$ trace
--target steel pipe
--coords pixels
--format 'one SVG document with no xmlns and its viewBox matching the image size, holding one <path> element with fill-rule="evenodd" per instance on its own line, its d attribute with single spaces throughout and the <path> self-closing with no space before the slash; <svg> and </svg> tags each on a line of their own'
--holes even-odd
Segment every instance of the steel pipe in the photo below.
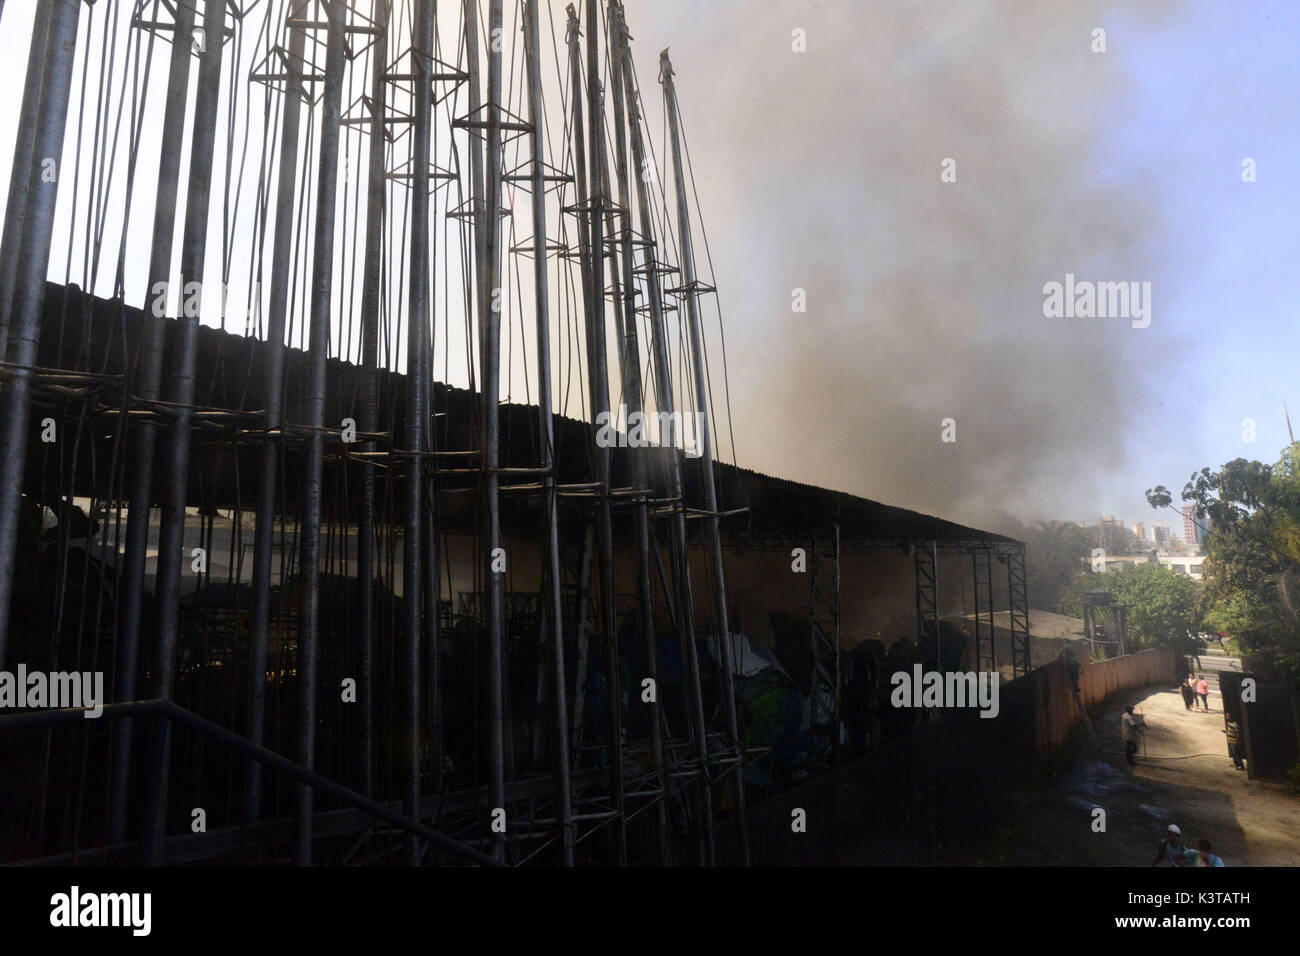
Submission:
<svg viewBox="0 0 1300 956">
<path fill-rule="evenodd" d="M 131 426 L 132 447 L 122 594 L 119 610 L 115 692 L 118 702 L 135 698 L 140 633 L 150 517 L 153 501 L 154 465 L 158 425 L 149 418 L 142 418 Z M 127 377 L 132 394 L 138 400 L 157 401 L 160 396 L 165 325 L 163 310 L 168 300 L 166 290 L 170 280 L 183 136 L 163 136 L 160 148 L 149 271 L 149 296 L 141 320 L 142 338 L 135 366 Z M 133 743 L 132 721 L 128 718 L 115 725 L 110 790 L 109 843 L 120 843 L 125 837 Z M 163 123 L 166 130 L 184 129 L 191 57 L 188 44 L 172 43 Z M 177 7 L 175 24 L 176 36 L 192 35 L 196 10 L 191 3 Z"/>
<path fill-rule="evenodd" d="M 36 7 L 22 100 L 20 108 L 2 237 L 0 241 L 0 360 L 7 355 L 8 336 L 15 281 L 21 259 L 21 251 L 28 215 L 27 200 L 30 177 L 29 172 L 33 167 L 33 153 L 40 97 L 44 76 L 45 54 L 51 8 L 49 4 L 39 2 Z"/>
<path fill-rule="evenodd" d="M 299 576 L 301 581 L 298 646 L 298 751 L 300 764 L 310 771 L 314 765 L 316 725 L 316 681 L 319 653 L 320 584 L 320 530 L 322 499 L 327 364 L 330 335 L 338 165 L 345 57 L 344 5 L 331 3 L 324 8 L 328 20 L 325 73 L 320 122 L 318 170 L 306 390 L 304 410 L 309 433 L 305 442 L 305 471 L 301 511 Z M 295 827 L 294 863 L 300 867 L 312 864 L 312 822 L 314 790 L 305 784 L 298 787 Z"/>
<path fill-rule="evenodd" d="M 283 429 L 284 365 L 289 286 L 292 275 L 294 226 L 302 100 L 302 65 L 305 46 L 305 28 L 294 23 L 293 8 L 286 17 L 286 28 L 289 33 L 285 88 L 282 109 L 267 325 L 266 363 L 264 368 L 265 408 L 264 426 L 268 432 Z M 254 536 L 253 591 L 250 631 L 248 737 L 256 744 L 262 744 L 265 723 L 266 673 L 270 626 L 270 597 L 275 529 L 275 502 L 279 473 L 280 441 L 271 439 L 262 444 Z M 262 776 L 260 763 L 251 762 L 245 780 L 245 805 L 248 822 L 256 822 L 261 816 Z"/>
<path fill-rule="evenodd" d="M 163 502 L 158 554 L 157 594 L 158 608 L 155 666 L 155 679 L 159 698 L 170 701 L 173 691 L 178 641 L 180 583 L 189 474 L 198 343 L 199 319 L 183 307 L 176 321 L 176 347 L 170 399 L 174 406 L 167 450 L 163 463 Z M 226 8 L 225 0 L 205 0 L 203 26 L 207 41 L 201 54 L 194 111 L 181 257 L 181 277 L 187 298 L 193 282 L 202 290 L 217 119 L 223 61 Z M 154 743 L 153 782 L 141 851 L 146 862 L 155 865 L 162 863 L 170 769 L 170 723 L 160 720 Z"/>
<path fill-rule="evenodd" d="M 40 339 L 48 268 L 80 12 L 80 0 L 47 0 L 49 17 L 43 61 L 43 81 L 35 118 L 31 159 L 27 169 L 15 168 L 10 175 L 27 176 L 26 225 L 14 283 L 9 378 L 0 406 L 0 664 L 5 657 L 13 588 L 23 474 L 26 462 L 28 421 L 31 407 L 31 366 L 35 365 Z M 55 163 L 53 180 L 46 175 L 47 161 Z"/>
<path fill-rule="evenodd" d="M 540 36 L 537 0 L 523 0 L 529 111 L 531 126 L 531 174 L 538 381 L 538 414 L 542 468 L 553 470 L 555 461 L 550 334 L 549 279 L 547 265 L 547 230 Z M 546 599 L 552 649 L 551 671 L 552 683 L 551 695 L 555 729 L 553 752 L 564 864 L 573 866 L 575 833 L 570 792 L 567 699 L 556 483 L 553 473 L 543 477 L 547 568 Z"/>
<path fill-rule="evenodd" d="M 673 159 L 683 289 L 687 307 L 695 397 L 698 403 L 697 424 L 702 481 L 709 538 L 712 555 L 715 609 L 721 663 L 724 710 L 731 744 L 739 750 L 740 746 L 735 701 L 734 678 L 724 569 L 707 392 L 704 370 L 703 335 L 698 303 L 699 291 L 695 270 L 689 212 L 681 150 L 680 119 L 672 68 L 665 51 L 661 76 L 664 86 Z M 743 772 L 736 777 L 736 817 L 742 862 L 749 864 Z"/>
</svg>

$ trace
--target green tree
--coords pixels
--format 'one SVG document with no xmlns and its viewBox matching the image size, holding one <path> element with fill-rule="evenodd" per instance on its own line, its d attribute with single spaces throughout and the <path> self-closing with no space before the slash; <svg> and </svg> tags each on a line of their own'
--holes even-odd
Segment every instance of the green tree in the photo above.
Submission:
<svg viewBox="0 0 1300 956">
<path fill-rule="evenodd" d="M 1195 505 L 1198 520 L 1211 519 L 1211 532 L 1205 540 L 1205 582 L 1200 609 L 1208 626 L 1231 637 L 1257 668 L 1276 668 L 1300 676 L 1300 529 L 1300 444 L 1290 446 L 1274 466 L 1238 458 L 1214 472 L 1207 468 L 1193 475 L 1182 491 L 1182 500 Z M 1154 508 L 1172 507 L 1172 494 L 1163 485 L 1147 492 L 1147 498 Z"/>
<path fill-rule="evenodd" d="M 1088 590 L 1109 591 L 1118 603 L 1133 605 L 1128 613 L 1129 641 L 1131 645 L 1171 645 L 1183 650 L 1199 631 L 1198 588 L 1192 579 L 1160 565 L 1148 563 L 1135 565 L 1111 572 L 1102 573 L 1084 572 L 1078 575 L 1067 590 L 1063 602 L 1067 614 L 1082 617 L 1083 597 Z"/>
</svg>

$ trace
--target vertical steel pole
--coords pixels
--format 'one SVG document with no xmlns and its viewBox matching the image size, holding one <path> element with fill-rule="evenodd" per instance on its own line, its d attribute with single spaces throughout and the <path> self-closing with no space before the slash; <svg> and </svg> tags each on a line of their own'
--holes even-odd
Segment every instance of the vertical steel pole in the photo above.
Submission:
<svg viewBox="0 0 1300 956">
<path fill-rule="evenodd" d="M 339 147 L 345 58 L 345 7 L 332 2 L 323 7 L 328 23 L 319 143 L 320 150 L 317 187 L 307 380 L 304 408 L 308 429 L 301 514 L 299 574 L 302 582 L 297 664 L 299 763 L 308 770 L 313 770 L 316 722 L 316 681 L 319 653 L 320 530 L 324 457 L 324 422 L 330 330 Z M 294 860 L 297 866 L 310 866 L 312 858 L 314 791 L 310 784 L 298 784 L 296 815 Z"/>
<path fill-rule="evenodd" d="M 468 78 L 468 148 L 471 182 L 470 217 L 474 259 L 475 306 L 478 318 L 477 328 L 480 378 L 486 375 L 486 325 L 483 320 L 484 303 L 491 297 L 486 290 L 485 268 L 487 233 L 487 205 L 484 199 L 484 160 L 475 129 L 482 100 L 482 83 L 477 0 L 463 0 L 463 22 Z M 480 454 L 486 455 L 486 449 L 480 446 Z"/>
<path fill-rule="evenodd" d="M 944 673 L 943 660 L 943 653 L 940 627 L 939 594 L 939 570 L 937 544 L 937 540 L 932 540 L 930 544 L 931 560 L 934 571 L 934 605 L 933 624 L 935 640 L 937 668 L 941 674 Z"/>
<path fill-rule="evenodd" d="M 983 554 L 986 572 L 987 605 L 988 611 L 987 631 L 989 638 L 991 667 L 993 671 L 997 671 L 996 638 L 994 595 L 994 586 L 992 576 L 991 556 L 986 547 Z"/>
<path fill-rule="evenodd" d="M 615 164 L 619 195 L 620 223 L 621 279 L 614 260 L 610 263 L 616 288 L 621 285 L 622 297 L 615 299 L 616 309 L 621 309 L 620 327 L 625 341 L 622 351 L 624 391 L 630 409 L 648 414 L 641 375 L 634 251 L 624 98 L 623 58 L 628 48 L 627 31 L 620 0 L 610 0 L 607 12 L 610 35 L 608 54 L 614 119 Z M 634 512 L 637 547 L 639 623 L 645 651 L 646 675 L 658 689 L 658 644 L 654 621 L 649 528 L 649 503 L 645 495 L 637 498 Z M 652 765 L 662 794 L 668 793 L 658 702 L 651 709 L 650 736 Z M 655 832 L 661 866 L 669 862 L 669 849 L 665 798 L 661 796 L 655 803 Z M 649 480 L 644 450 L 629 449 L 634 486 L 646 489 Z M 608 161 L 601 164 L 607 171 Z"/>
<path fill-rule="evenodd" d="M 441 722 L 440 617 L 440 570 L 441 556 L 438 532 L 438 497 L 435 483 L 436 459 L 429 457 L 421 470 L 421 486 L 424 505 L 423 530 L 423 621 L 422 638 L 427 661 L 425 706 L 427 710 L 430 736 L 428 757 L 433 792 L 441 794 L 443 787 L 443 738 Z M 432 317 L 433 304 L 436 300 L 436 273 L 432 270 L 437 258 L 436 231 L 430 230 L 427 256 L 431 270 L 425 296 L 431 307 L 427 333 L 421 338 L 423 383 L 421 397 L 425 450 L 435 449 L 433 403 L 433 337 L 436 333 Z M 429 178 L 422 176 L 420 181 L 427 188 Z M 436 1 L 431 15 L 436 25 Z M 434 80 L 430 70 L 430 83 Z"/>
<path fill-rule="evenodd" d="M 603 97 L 600 80 L 600 0 L 586 0 L 587 101 L 588 113 L 590 232 L 591 280 L 590 323 L 587 342 L 594 387 L 591 404 L 594 415 L 606 414 L 612 419 L 606 341 L 604 290 L 604 218 L 607 202 L 601 178 L 604 142 Z M 607 684 L 607 748 L 610 766 L 611 800 L 617 813 L 613 830 L 618 865 L 626 865 L 626 823 L 624 793 L 618 634 L 614 571 L 610 449 L 597 446 L 598 482 L 603 486 L 597 503 L 601 541 L 602 604 L 604 613 Z M 571 94 L 576 98 L 580 87 L 575 87 Z"/>
<path fill-rule="evenodd" d="M 372 47 L 371 108 L 365 259 L 362 298 L 362 366 L 361 429 L 370 435 L 378 430 L 378 332 L 384 286 L 383 257 L 387 207 L 386 126 L 389 0 L 376 0 L 374 13 L 375 37 Z M 361 793 L 369 798 L 374 798 L 374 544 L 375 490 L 374 469 L 368 458 L 362 468 L 362 504 L 358 538 L 358 577 L 360 586 L 362 743 Z M 373 441 L 362 444 L 363 452 L 374 451 Z"/>
<path fill-rule="evenodd" d="M 582 291 L 585 340 L 591 352 L 594 293 L 589 220 L 586 213 L 588 199 L 588 180 L 582 95 L 582 67 L 579 20 L 574 4 L 566 5 L 566 42 L 569 56 L 571 127 L 573 142 L 574 172 L 580 279 Z M 587 673 L 587 609 L 593 552 L 593 524 L 587 525 L 583 556 L 582 583 L 579 598 L 578 668 L 576 676 L 573 735 L 574 748 L 582 741 Z M 588 393 L 591 397 L 593 421 L 595 413 L 595 396 L 598 391 L 597 378 L 590 356 L 587 365 Z M 597 446 L 593 451 L 598 460 L 600 450 Z"/>
<path fill-rule="evenodd" d="M 471 181 L 472 239 L 474 246 L 474 263 L 476 303 L 481 310 L 481 301 L 489 296 L 485 292 L 485 276 L 481 269 L 486 255 L 485 247 L 486 235 L 484 192 L 484 157 L 476 142 L 472 123 L 476 121 L 482 101 L 482 81 L 479 49 L 478 6 L 477 0 L 464 0 L 464 32 L 468 80 L 468 115 L 470 122 L 469 160 Z M 478 331 L 480 362 L 483 362 L 485 329 L 481 325 Z"/>
<path fill-rule="evenodd" d="M 405 491 L 406 525 L 403 546 L 403 601 L 404 621 L 403 670 L 405 708 L 402 735 L 405 778 L 403 782 L 405 811 L 412 820 L 419 820 L 420 772 L 420 703 L 422 614 L 423 484 L 425 440 L 425 394 L 426 378 L 424 341 L 429 333 L 429 172 L 432 98 L 430 67 L 433 54 L 434 0 L 416 0 L 411 53 L 414 82 L 414 113 L 412 129 L 412 214 L 411 221 L 405 443 L 409 456 Z M 421 850 L 418 839 L 413 836 L 407 842 L 408 865 L 419 865 Z"/>
<path fill-rule="evenodd" d="M 80 10 L 80 0 L 49 0 L 50 12 L 43 66 L 44 78 L 37 112 L 30 167 L 13 170 L 11 174 L 27 176 L 27 227 L 15 278 L 12 314 L 12 366 L 0 409 L 0 664 L 4 661 L 12 596 L 23 474 L 26 461 L 28 420 L 31 406 L 31 366 L 35 364 L 40 338 L 53 225 L 68 108 Z M 45 176 L 47 159 L 54 164 L 54 179 Z"/>
<path fill-rule="evenodd" d="M 480 320 L 484 333 L 483 374 L 483 434 L 485 510 L 485 550 L 488 597 L 490 707 L 490 799 L 492 808 L 505 808 L 504 681 L 503 642 L 504 574 L 493 570 L 501 547 L 499 484 L 500 450 L 499 392 L 500 388 L 500 304 L 502 300 L 500 266 L 500 199 L 502 175 L 502 153 L 500 109 L 502 90 L 502 50 L 503 0 L 489 0 L 489 28 L 487 120 L 485 129 L 486 185 L 482 223 L 486 230 L 484 245 L 486 260 L 483 267 L 485 297 L 480 304 Z M 493 833 L 493 858 L 504 859 L 505 833 Z"/>
<path fill-rule="evenodd" d="M 665 50 L 661 57 L 662 63 L 661 78 L 664 84 L 673 157 L 683 286 L 688 313 L 688 326 L 691 344 L 693 380 L 698 407 L 697 431 L 701 454 L 702 480 L 712 556 L 718 638 L 723 675 L 723 698 L 729 736 L 741 759 L 736 778 L 736 814 L 742 861 L 748 866 L 748 850 L 744 784 L 744 755 L 738 733 L 726 588 L 720 533 L 720 519 L 713 463 L 713 446 L 708 412 L 709 406 L 704 371 L 703 338 L 698 301 L 699 290 L 695 273 L 689 212 L 681 150 L 680 119 L 671 63 Z"/>
<path fill-rule="evenodd" d="M 42 85 L 51 6 L 40 2 L 36 8 L 10 179 L 2 238 L 0 242 L 0 360 L 6 356 L 15 279 L 21 259 L 21 249 L 28 217 L 27 200 L 33 157 L 35 133 Z"/>
<path fill-rule="evenodd" d="M 574 865 L 574 830 L 571 805 L 567 702 L 559 545 L 559 528 L 556 485 L 550 337 L 547 245 L 546 188 L 543 133 L 545 120 L 542 103 L 541 64 L 538 0 L 523 0 L 528 78 L 528 96 L 531 126 L 531 175 L 534 258 L 534 275 L 538 364 L 538 413 L 542 455 L 541 466 L 548 471 L 543 478 L 547 536 L 548 585 L 546 599 L 552 645 L 552 704 L 556 731 L 553 746 L 564 864 Z"/>
<path fill-rule="evenodd" d="M 134 398 L 152 402 L 160 397 L 167 289 L 170 280 L 183 135 L 188 96 L 191 54 L 189 42 L 172 43 L 163 128 L 177 133 L 161 138 L 149 271 L 148 297 L 142 316 L 141 344 L 129 385 Z M 115 690 L 116 701 L 127 702 L 136 696 L 136 677 L 150 516 L 153 498 L 154 465 L 158 425 L 147 417 L 132 426 L 131 480 L 128 495 L 128 517 L 119 614 Z M 109 844 L 122 843 L 125 837 L 133 735 L 133 717 L 115 721 L 110 793 Z M 176 9 L 174 37 L 189 37 L 194 33 L 195 7 L 185 3 Z"/>
<path fill-rule="evenodd" d="M 591 337 L 593 291 L 590 223 L 585 211 L 588 200 L 587 164 L 583 115 L 581 54 L 579 20 L 573 4 L 568 4 L 566 9 L 568 16 L 566 42 L 569 48 L 571 123 L 574 147 L 576 204 L 578 208 L 577 223 L 579 247 L 580 274 L 583 292 L 585 333 L 588 343 Z M 598 390 L 594 369 L 590 358 L 587 365 L 589 394 L 594 396 Z"/>
<path fill-rule="evenodd" d="M 284 99 L 282 110 L 276 203 L 268 311 L 266 366 L 264 372 L 266 410 L 264 424 L 267 432 L 278 432 L 283 426 L 283 378 L 289 285 L 293 273 L 292 263 L 302 102 L 302 63 L 305 46 L 305 26 L 293 24 L 300 10 L 291 5 L 286 17 L 286 28 L 289 33 Z M 253 589 L 249 674 L 248 739 L 260 746 L 264 739 L 266 676 L 270 623 L 270 588 L 274 558 L 275 506 L 281 436 L 268 436 L 262 448 L 254 540 Z M 245 785 L 246 817 L 251 824 L 260 818 L 262 767 L 258 761 L 249 761 Z"/>
<path fill-rule="evenodd" d="M 975 612 L 974 619 L 974 652 L 975 670 L 982 670 L 982 622 L 980 606 L 980 591 L 979 554 L 978 550 L 972 550 L 972 563 L 974 607 Z"/>
<path fill-rule="evenodd" d="M 170 700 L 173 692 L 178 638 L 180 583 L 191 444 L 192 408 L 195 387 L 199 318 L 184 306 L 177 320 L 177 344 L 172 381 L 173 418 L 169 445 L 163 464 L 164 494 L 158 556 L 156 663 L 157 698 Z M 224 0 L 205 0 L 203 27 L 206 41 L 200 57 L 180 269 L 187 301 L 202 288 L 215 138 L 221 83 L 226 7 Z M 141 851 L 146 861 L 154 866 L 162 862 L 170 768 L 171 720 L 160 718 L 154 744 L 153 788 Z"/>
<path fill-rule="evenodd" d="M 670 548 L 674 572 L 678 639 L 684 650 L 687 667 L 687 700 L 697 757 L 702 768 L 698 794 L 700 823 L 705 865 L 712 865 L 715 861 L 709 757 L 698 658 L 694 630 L 694 601 L 689 569 L 681 451 L 675 447 L 676 435 L 670 434 L 665 441 L 671 460 L 667 468 L 668 497 L 674 502 Z M 671 378 L 671 364 L 657 257 L 653 243 L 655 228 L 646 152 L 641 129 L 641 116 L 630 53 L 630 43 L 625 31 L 623 61 L 625 93 L 629 112 L 633 162 L 639 173 L 636 178 L 639 220 L 646 244 L 646 280 L 651 320 L 657 409 L 668 414 L 670 423 L 674 420 L 675 404 Z"/>
</svg>

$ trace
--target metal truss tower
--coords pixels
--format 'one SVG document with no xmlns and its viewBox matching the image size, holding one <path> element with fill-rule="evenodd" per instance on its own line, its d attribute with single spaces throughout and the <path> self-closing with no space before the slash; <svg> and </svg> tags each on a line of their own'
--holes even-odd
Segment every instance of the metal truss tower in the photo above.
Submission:
<svg viewBox="0 0 1300 956">
<path fill-rule="evenodd" d="M 810 556 L 811 596 L 811 646 L 812 660 L 811 685 L 809 690 L 810 724 L 812 732 L 822 738 L 816 752 L 826 756 L 830 765 L 835 766 L 840 762 L 841 708 L 843 686 L 842 655 L 840 644 L 840 527 L 836 524 L 816 534 Z"/>
</svg>

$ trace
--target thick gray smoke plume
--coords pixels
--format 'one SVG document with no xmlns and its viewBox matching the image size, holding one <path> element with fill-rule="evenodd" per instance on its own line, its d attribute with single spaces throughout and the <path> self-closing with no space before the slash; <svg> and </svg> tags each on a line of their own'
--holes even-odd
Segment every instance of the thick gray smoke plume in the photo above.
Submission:
<svg viewBox="0 0 1300 956">
<path fill-rule="evenodd" d="M 738 457 L 744 465 L 968 522 L 980 522 L 995 508 L 1028 518 L 1086 513 L 1126 454 L 1129 422 L 1154 408 L 1140 369 L 1177 349 L 1174 320 L 1160 305 L 1171 300 L 1170 248 L 1153 249 L 1160 227 L 1157 171 L 1138 167 L 1111 141 L 1132 86 L 1125 69 L 1137 40 L 1157 29 L 1173 4 L 1144 4 L 1140 15 L 1121 12 L 1118 4 L 1057 2 L 686 2 L 627 5 L 634 33 L 670 42 L 727 320 Z M 1122 318 L 1045 318 L 1043 286 L 1069 273 L 1087 281 L 1152 281 L 1154 322 L 1141 330 Z M 807 314 L 792 313 L 792 289 L 807 290 Z M 940 182 L 944 159 L 955 159 L 957 183 Z M 943 443 L 941 421 L 955 418 L 957 442 Z M 658 93 L 644 61 L 640 68 L 647 101 Z M 1106 28 L 1107 53 L 1093 52 L 1097 27 Z M 806 53 L 792 52 L 796 29 L 806 30 Z"/>
</svg>

